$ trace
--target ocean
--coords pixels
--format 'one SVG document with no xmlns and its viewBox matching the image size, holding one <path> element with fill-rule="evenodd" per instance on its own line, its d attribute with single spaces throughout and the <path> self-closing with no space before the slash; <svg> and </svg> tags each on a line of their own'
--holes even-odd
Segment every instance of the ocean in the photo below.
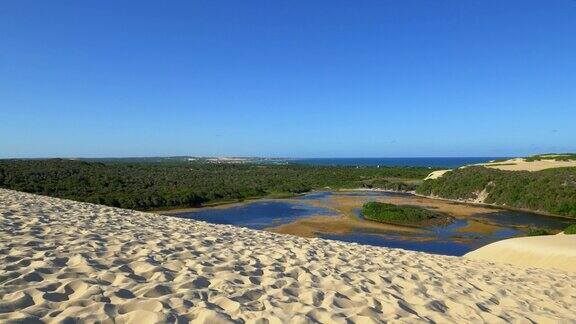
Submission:
<svg viewBox="0 0 576 324">
<path fill-rule="evenodd" d="M 356 166 L 402 166 L 425 167 L 439 167 L 454 168 L 466 165 L 478 163 L 484 163 L 489 161 L 504 158 L 502 157 L 423 157 L 419 158 L 312 158 L 291 160 L 292 163 L 316 165 Z"/>
</svg>

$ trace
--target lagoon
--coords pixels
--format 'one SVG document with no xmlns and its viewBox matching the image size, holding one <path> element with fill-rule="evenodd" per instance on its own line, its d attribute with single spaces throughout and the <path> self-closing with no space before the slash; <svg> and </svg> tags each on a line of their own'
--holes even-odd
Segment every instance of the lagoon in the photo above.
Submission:
<svg viewBox="0 0 576 324">
<path fill-rule="evenodd" d="M 296 224 L 300 221 L 321 216 L 324 222 L 339 222 L 354 219 L 352 229 L 343 233 L 317 231 L 315 236 L 323 238 L 370 245 L 405 249 L 438 254 L 459 256 L 495 241 L 525 235 L 529 226 L 544 227 L 553 230 L 561 230 L 571 222 L 567 219 L 545 216 L 532 213 L 497 209 L 493 209 L 487 213 L 472 213 L 465 217 L 456 217 L 452 223 L 446 226 L 432 226 L 415 229 L 411 228 L 400 231 L 385 225 L 363 219 L 359 211 L 364 201 L 401 198 L 409 204 L 411 200 L 422 199 L 409 194 L 367 191 L 329 192 L 331 191 L 310 193 L 297 198 L 270 200 L 262 200 L 240 204 L 201 209 L 173 214 L 173 216 L 188 218 L 219 224 L 227 224 L 261 230 L 265 229 L 274 231 L 277 227 L 287 224 Z M 353 208 L 344 209 L 337 202 L 344 199 L 352 204 Z"/>
<path fill-rule="evenodd" d="M 215 208 L 203 208 L 196 211 L 175 214 L 174 216 L 185 218 L 190 218 L 211 223 L 232 225 L 256 229 L 262 229 L 292 222 L 297 219 L 314 215 L 337 215 L 332 211 L 325 208 L 317 207 L 304 203 L 292 202 L 288 201 L 259 201 L 230 207 L 222 206 Z"/>
</svg>

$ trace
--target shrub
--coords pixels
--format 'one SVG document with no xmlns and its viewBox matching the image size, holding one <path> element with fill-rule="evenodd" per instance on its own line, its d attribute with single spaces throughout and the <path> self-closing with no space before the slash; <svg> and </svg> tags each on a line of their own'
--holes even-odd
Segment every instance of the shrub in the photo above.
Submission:
<svg viewBox="0 0 576 324">
<path fill-rule="evenodd" d="M 564 229 L 564 234 L 565 234 L 569 235 L 576 234 L 576 224 L 573 224 Z"/>
<path fill-rule="evenodd" d="M 527 232 L 527 236 L 535 236 L 552 235 L 553 233 L 549 230 L 544 228 L 530 227 Z"/>
</svg>

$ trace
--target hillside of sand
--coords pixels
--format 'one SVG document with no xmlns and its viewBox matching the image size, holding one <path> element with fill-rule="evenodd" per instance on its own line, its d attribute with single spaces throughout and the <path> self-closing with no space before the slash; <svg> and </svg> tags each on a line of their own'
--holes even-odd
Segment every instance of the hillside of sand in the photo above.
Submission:
<svg viewBox="0 0 576 324">
<path fill-rule="evenodd" d="M 0 189 L 0 321 L 18 320 L 39 321 L 105 321 L 147 323 L 169 321 L 208 323 L 244 322 L 249 323 L 368 323 L 392 320 L 410 322 L 541 322 L 576 321 L 576 274 L 558 270 L 528 268 L 386 248 L 379 248 L 319 239 L 310 239 L 201 222 L 34 195 Z"/>
</svg>

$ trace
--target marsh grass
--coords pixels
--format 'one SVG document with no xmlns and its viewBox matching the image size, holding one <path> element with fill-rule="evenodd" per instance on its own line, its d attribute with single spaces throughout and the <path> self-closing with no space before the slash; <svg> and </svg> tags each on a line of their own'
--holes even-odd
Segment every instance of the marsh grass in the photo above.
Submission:
<svg viewBox="0 0 576 324">
<path fill-rule="evenodd" d="M 553 232 L 548 229 L 544 228 L 532 227 L 530 227 L 527 232 L 526 235 L 529 236 L 537 236 L 550 235 L 554 234 Z"/>
</svg>

